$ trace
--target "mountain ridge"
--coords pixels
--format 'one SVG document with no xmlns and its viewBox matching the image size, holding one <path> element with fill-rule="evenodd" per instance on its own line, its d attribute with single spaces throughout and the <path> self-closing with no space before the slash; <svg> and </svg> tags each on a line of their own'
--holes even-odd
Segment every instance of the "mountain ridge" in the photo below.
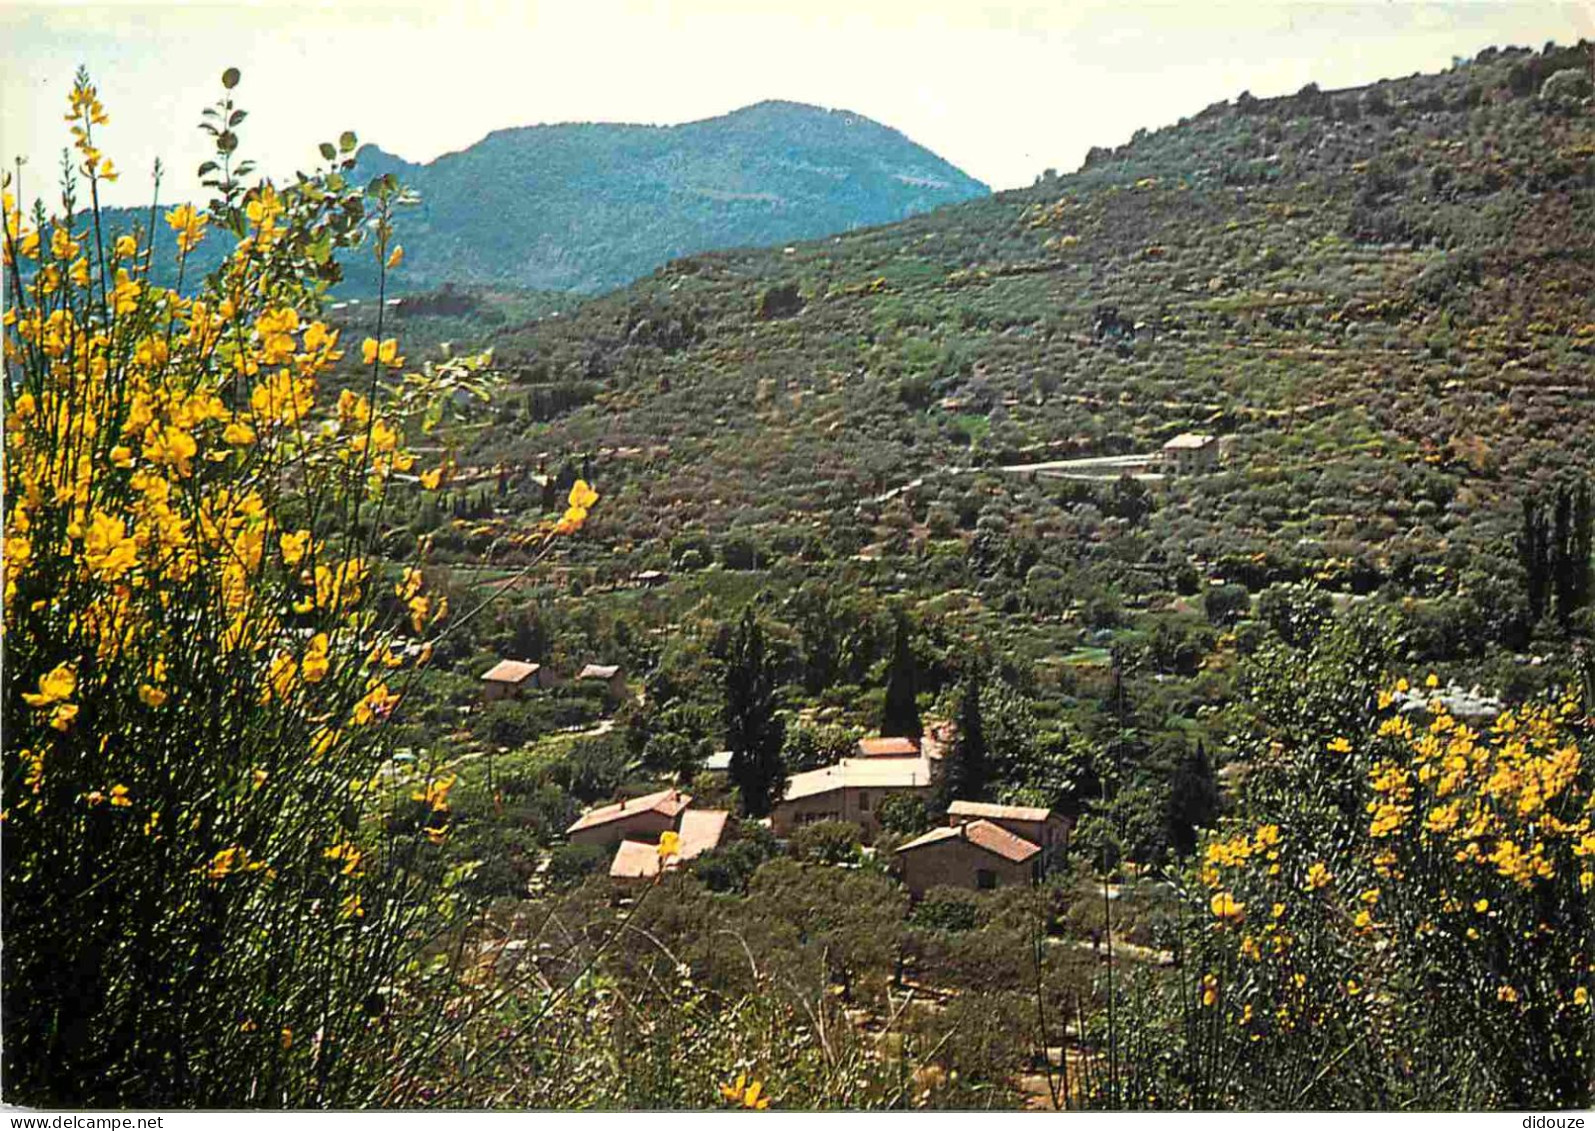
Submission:
<svg viewBox="0 0 1595 1131">
<path fill-rule="evenodd" d="M 672 125 L 583 122 L 513 127 L 492 131 L 471 146 L 416 163 L 369 143 L 357 152 L 358 177 L 393 172 L 418 192 L 422 203 L 404 217 L 409 267 L 402 285 L 420 289 L 446 283 L 597 292 L 638 278 L 671 259 L 706 250 L 772 244 L 876 225 L 990 193 L 988 187 L 896 130 L 857 113 L 780 100 L 766 100 L 718 116 Z"/>
</svg>

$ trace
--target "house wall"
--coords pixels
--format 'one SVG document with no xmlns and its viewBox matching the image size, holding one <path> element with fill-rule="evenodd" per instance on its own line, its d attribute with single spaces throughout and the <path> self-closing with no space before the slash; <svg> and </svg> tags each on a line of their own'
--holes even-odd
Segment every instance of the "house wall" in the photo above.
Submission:
<svg viewBox="0 0 1595 1131">
<path fill-rule="evenodd" d="M 950 838 L 898 854 L 903 881 L 913 897 L 918 898 L 934 886 L 950 886 L 979 890 L 979 871 L 992 872 L 997 887 L 1025 886 L 1032 882 L 1034 871 L 1031 861 L 1016 863 L 980 848 L 961 838 Z"/>
<path fill-rule="evenodd" d="M 622 839 L 653 840 L 662 832 L 674 828 L 675 820 L 656 810 L 650 809 L 621 817 L 602 824 L 579 830 L 568 835 L 571 843 L 605 846 L 618 844 Z"/>
<path fill-rule="evenodd" d="M 772 810 L 772 829 L 778 837 L 788 837 L 797 826 L 817 820 L 844 820 L 859 825 L 864 843 L 872 843 L 881 831 L 875 814 L 880 801 L 890 793 L 907 793 L 927 798 L 933 787 L 928 786 L 890 788 L 867 788 L 847 787 L 791 801 L 782 801 Z"/>
<path fill-rule="evenodd" d="M 495 680 L 483 682 L 483 699 L 487 702 L 492 702 L 512 698 L 520 691 L 520 685 Z"/>
<path fill-rule="evenodd" d="M 1169 469 L 1179 473 L 1192 473 L 1215 468 L 1218 463 L 1218 445 L 1216 441 L 1199 449 L 1183 448 L 1164 451 L 1164 463 Z"/>
</svg>

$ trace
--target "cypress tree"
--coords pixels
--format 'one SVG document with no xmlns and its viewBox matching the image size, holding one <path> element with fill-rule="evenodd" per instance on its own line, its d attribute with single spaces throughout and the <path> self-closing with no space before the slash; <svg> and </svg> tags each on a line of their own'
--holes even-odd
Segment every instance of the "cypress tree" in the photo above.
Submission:
<svg viewBox="0 0 1595 1131">
<path fill-rule="evenodd" d="M 1220 797 L 1217 782 L 1202 741 L 1198 739 L 1193 750 L 1188 750 L 1171 776 L 1167 822 L 1170 846 L 1181 856 L 1188 856 L 1195 850 L 1198 828 L 1211 827 L 1217 819 Z"/>
<path fill-rule="evenodd" d="M 1546 615 L 1550 593 L 1549 544 L 1543 513 L 1537 495 L 1530 495 L 1523 500 L 1523 525 L 1518 542 L 1519 557 L 1525 573 L 1525 587 L 1531 622 L 1536 624 Z"/>
<path fill-rule="evenodd" d="M 917 680 L 910 639 L 910 631 L 906 616 L 899 610 L 896 614 L 894 648 L 888 672 L 880 731 L 883 736 L 921 738 L 923 728 L 917 705 Z"/>
<path fill-rule="evenodd" d="M 942 785 L 943 807 L 954 800 L 985 800 L 990 778 L 990 766 L 980 702 L 982 680 L 978 666 L 971 664 L 963 680 L 954 741 L 945 761 Z"/>
<path fill-rule="evenodd" d="M 727 745 L 731 752 L 730 775 L 740 792 L 744 813 L 754 818 L 767 816 L 784 791 L 785 773 L 781 754 L 785 733 L 784 721 L 776 714 L 776 665 L 766 651 L 762 628 L 750 605 L 729 640 L 726 659 L 724 719 Z"/>
</svg>

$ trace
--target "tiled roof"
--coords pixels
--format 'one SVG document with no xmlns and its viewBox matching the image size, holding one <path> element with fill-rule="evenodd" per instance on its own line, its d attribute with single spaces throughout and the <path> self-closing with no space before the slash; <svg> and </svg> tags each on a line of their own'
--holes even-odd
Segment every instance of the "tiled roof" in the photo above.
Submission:
<svg viewBox="0 0 1595 1131">
<path fill-rule="evenodd" d="M 932 784 L 931 762 L 924 757 L 875 757 L 844 759 L 831 766 L 792 775 L 788 780 L 784 800 L 792 801 L 845 788 L 869 788 L 888 789 L 926 787 Z"/>
<path fill-rule="evenodd" d="M 679 856 L 681 860 L 689 860 L 704 852 L 717 847 L 721 840 L 730 815 L 727 810 L 688 809 L 681 814 L 679 826 L 680 845 Z"/>
<path fill-rule="evenodd" d="M 1192 433 L 1181 433 L 1163 445 L 1163 451 L 1171 450 L 1188 449 L 1199 450 L 1214 442 L 1215 437 L 1211 435 Z"/>
<path fill-rule="evenodd" d="M 604 665 L 589 663 L 583 667 L 577 677 L 578 680 L 590 679 L 609 680 L 619 673 L 621 669 L 619 665 Z"/>
<path fill-rule="evenodd" d="M 1044 822 L 1053 814 L 1049 808 L 1014 806 L 959 800 L 951 802 L 947 811 L 950 816 L 959 816 L 997 820 L 1008 820 L 1030 822 Z"/>
<path fill-rule="evenodd" d="M 874 737 L 857 740 L 857 752 L 859 757 L 913 757 L 919 755 L 919 745 L 914 739 L 906 737 Z"/>
<path fill-rule="evenodd" d="M 483 681 L 492 682 L 513 683 L 518 684 L 535 674 L 540 668 L 539 664 L 507 659 L 500 661 L 480 677 Z"/>
<path fill-rule="evenodd" d="M 609 876 L 616 878 L 648 878 L 659 874 L 660 860 L 656 845 L 630 840 L 622 840 L 609 870 Z"/>
<path fill-rule="evenodd" d="M 985 820 L 977 820 L 963 825 L 937 828 L 898 848 L 897 852 L 905 852 L 955 838 L 961 838 L 976 846 L 1014 863 L 1025 862 L 1041 851 L 1039 846 Z"/>
<path fill-rule="evenodd" d="M 672 819 L 691 804 L 692 797 L 673 789 L 662 791 L 596 808 L 585 813 L 566 830 L 571 833 L 650 811 L 656 811 Z"/>
<path fill-rule="evenodd" d="M 663 862 L 666 870 L 674 869 L 680 864 L 718 846 L 730 815 L 727 810 L 697 810 L 688 808 L 680 813 L 679 832 L 679 852 Z M 649 878 L 659 874 L 661 863 L 657 844 L 627 839 L 621 842 L 608 873 L 612 878 Z"/>
</svg>

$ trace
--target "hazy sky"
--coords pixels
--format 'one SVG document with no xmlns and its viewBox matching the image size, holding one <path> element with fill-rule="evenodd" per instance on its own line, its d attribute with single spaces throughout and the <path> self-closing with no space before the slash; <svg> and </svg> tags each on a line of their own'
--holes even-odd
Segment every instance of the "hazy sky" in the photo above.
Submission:
<svg viewBox="0 0 1595 1131">
<path fill-rule="evenodd" d="M 147 200 L 149 168 L 158 155 L 169 170 L 162 200 L 199 195 L 192 171 L 208 152 L 195 124 L 228 65 L 242 68 L 243 152 L 279 176 L 314 163 L 315 143 L 346 129 L 414 161 L 465 147 L 496 128 L 556 121 L 680 122 L 710 116 L 759 100 L 780 98 L 850 109 L 893 126 L 996 188 L 1029 184 L 1044 167 L 1073 170 L 1092 144 L 1118 145 L 1138 127 L 1159 127 L 1248 88 L 1257 96 L 1290 93 L 1311 80 L 1328 89 L 1441 68 L 1486 46 L 1595 38 L 1595 0 L 1484 0 L 1432 3 L 1415 0 L 1256 0 L 1240 3 L 1067 0 L 1017 5 L 964 0 L 733 0 L 423 3 L 403 0 L 228 4 L 117 2 L 91 5 L 0 1 L 0 157 L 29 157 L 27 196 L 43 188 L 67 139 L 61 111 L 77 64 L 89 65 L 112 118 L 100 144 L 124 172 L 113 202 Z"/>
</svg>

